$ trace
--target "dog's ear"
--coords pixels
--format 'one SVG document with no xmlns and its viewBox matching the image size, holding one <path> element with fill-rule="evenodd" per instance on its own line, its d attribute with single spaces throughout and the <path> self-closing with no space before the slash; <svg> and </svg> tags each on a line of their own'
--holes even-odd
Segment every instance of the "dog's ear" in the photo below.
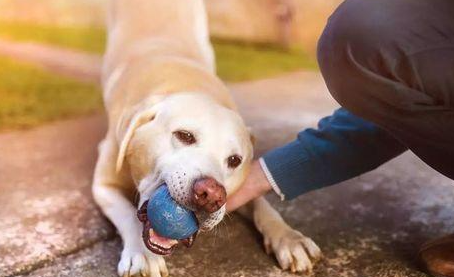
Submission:
<svg viewBox="0 0 454 277">
<path fill-rule="evenodd" d="M 153 107 L 145 109 L 134 109 L 131 111 L 127 111 L 123 114 L 117 127 L 117 139 L 119 143 L 119 148 L 116 163 L 116 172 L 118 173 L 122 168 L 128 146 L 131 139 L 136 129 L 142 125 L 153 120 L 155 118 L 157 111 L 157 106 L 159 105 L 154 105 Z"/>
</svg>

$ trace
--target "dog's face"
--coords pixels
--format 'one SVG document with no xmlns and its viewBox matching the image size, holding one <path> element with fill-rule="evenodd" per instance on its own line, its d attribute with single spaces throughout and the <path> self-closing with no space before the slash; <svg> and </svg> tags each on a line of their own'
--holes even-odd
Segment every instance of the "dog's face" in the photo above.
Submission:
<svg viewBox="0 0 454 277">
<path fill-rule="evenodd" d="M 153 107 L 151 111 L 145 111 L 142 120 L 140 115 L 136 118 L 140 123 L 129 123 L 134 127 L 129 127 L 130 138 L 121 143 L 127 143 L 126 157 L 133 179 L 138 185 L 137 189 L 140 194 L 140 205 L 150 198 L 155 189 L 164 183 L 168 186 L 169 192 L 178 203 L 194 211 L 199 221 L 200 230 L 210 230 L 221 221 L 225 213 L 225 201 L 241 184 L 247 172 L 253 155 L 251 138 L 250 134 L 243 121 L 237 113 L 222 106 L 203 95 L 185 94 L 176 94 L 165 99 Z"/>
</svg>

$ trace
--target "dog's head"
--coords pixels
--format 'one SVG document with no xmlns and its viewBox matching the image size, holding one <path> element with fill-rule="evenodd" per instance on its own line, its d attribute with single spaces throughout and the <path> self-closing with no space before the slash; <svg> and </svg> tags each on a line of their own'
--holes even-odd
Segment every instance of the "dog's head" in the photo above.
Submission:
<svg viewBox="0 0 454 277">
<path fill-rule="evenodd" d="M 238 113 L 221 105 L 204 95 L 190 94 L 177 94 L 168 97 L 156 104 L 138 111 L 119 130 L 118 134 L 120 147 L 117 165 L 117 171 L 126 163 L 137 186 L 137 190 L 140 194 L 140 205 L 150 198 L 155 189 L 165 182 L 172 197 L 180 204 L 194 211 L 199 222 L 200 231 L 210 230 L 224 218 L 226 198 L 239 188 L 244 179 L 253 156 L 251 136 L 247 128 Z"/>
</svg>

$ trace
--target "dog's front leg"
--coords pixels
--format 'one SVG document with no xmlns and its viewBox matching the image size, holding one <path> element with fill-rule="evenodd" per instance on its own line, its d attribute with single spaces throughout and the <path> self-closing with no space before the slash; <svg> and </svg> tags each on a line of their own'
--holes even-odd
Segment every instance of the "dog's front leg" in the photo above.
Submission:
<svg viewBox="0 0 454 277">
<path fill-rule="evenodd" d="M 99 146 L 99 156 L 96 167 L 93 184 L 93 194 L 95 200 L 105 214 L 116 227 L 122 239 L 124 248 L 121 255 L 121 259 L 118 265 L 118 274 L 121 276 L 131 276 L 136 275 L 156 277 L 168 276 L 168 272 L 163 257 L 151 253 L 145 246 L 142 239 L 142 225 L 136 216 L 137 210 L 123 193 L 122 189 L 125 185 L 121 179 L 115 171 L 116 149 L 111 141 L 105 139 Z"/>
<path fill-rule="evenodd" d="M 285 222 L 281 216 L 268 202 L 263 196 L 255 200 L 247 206 L 240 209 L 239 211 L 242 215 L 247 217 L 254 221 L 255 225 L 264 238 L 264 244 L 267 254 L 274 253 L 282 269 L 289 269 L 293 272 L 311 272 L 313 267 L 313 262 L 317 261 L 322 255 L 318 246 L 309 238 L 305 236 L 300 232 L 292 228 Z"/>
</svg>

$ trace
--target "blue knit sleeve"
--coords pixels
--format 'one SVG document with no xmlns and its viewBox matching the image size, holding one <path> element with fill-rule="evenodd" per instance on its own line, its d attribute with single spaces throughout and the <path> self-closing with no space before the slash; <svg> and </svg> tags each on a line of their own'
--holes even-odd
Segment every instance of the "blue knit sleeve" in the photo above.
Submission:
<svg viewBox="0 0 454 277">
<path fill-rule="evenodd" d="M 406 147 L 381 128 L 352 114 L 341 107 L 330 116 L 320 120 L 317 129 L 308 129 L 299 133 L 296 140 L 284 146 L 270 151 L 262 157 L 262 165 L 270 178 L 278 187 L 286 199 L 291 199 L 306 192 L 332 185 L 359 175 L 375 168 L 405 151 Z"/>
</svg>

